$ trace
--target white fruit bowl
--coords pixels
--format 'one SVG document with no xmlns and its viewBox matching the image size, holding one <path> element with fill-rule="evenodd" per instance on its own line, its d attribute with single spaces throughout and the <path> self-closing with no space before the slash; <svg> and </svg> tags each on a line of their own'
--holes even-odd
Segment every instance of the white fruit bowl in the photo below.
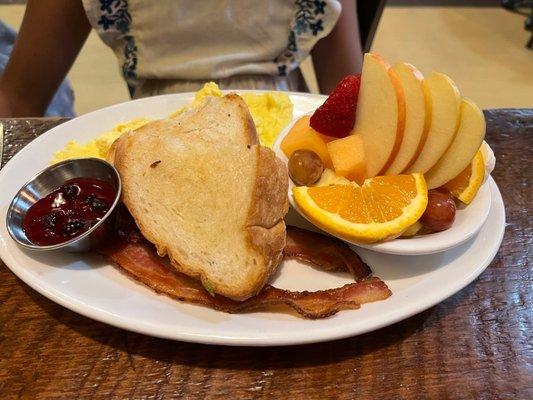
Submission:
<svg viewBox="0 0 533 400">
<path fill-rule="evenodd" d="M 482 185 L 473 201 L 467 206 L 458 207 L 453 225 L 448 230 L 409 238 L 400 238 L 392 240 L 369 244 L 365 244 L 352 241 L 343 240 L 353 245 L 366 248 L 377 252 L 384 253 L 402 255 L 419 255 L 443 252 L 459 245 L 468 240 L 478 233 L 485 222 L 489 214 L 491 203 L 491 194 L 489 184 L 490 177 Z M 294 120 L 282 131 L 273 146 L 273 149 L 278 157 L 287 165 L 288 159 L 280 148 L 281 142 L 290 130 L 296 120 Z M 303 218 L 307 220 L 305 216 L 299 209 L 294 200 L 292 192 L 295 185 L 289 178 L 289 186 L 288 193 L 289 201 L 293 209 L 297 211 Z M 325 232 L 335 236 L 333 232 Z M 315 225 L 315 229 L 319 230 Z"/>
</svg>

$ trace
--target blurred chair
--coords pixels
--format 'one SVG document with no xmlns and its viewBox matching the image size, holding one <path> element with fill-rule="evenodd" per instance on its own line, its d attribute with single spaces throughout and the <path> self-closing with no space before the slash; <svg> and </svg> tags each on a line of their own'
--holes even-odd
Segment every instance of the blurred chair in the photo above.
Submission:
<svg viewBox="0 0 533 400">
<path fill-rule="evenodd" d="M 362 46 L 365 53 L 370 51 L 371 45 L 381 16 L 387 0 L 356 0 L 357 5 L 358 19 Z"/>
<path fill-rule="evenodd" d="M 524 29 L 532 32 L 528 41 L 526 47 L 530 49 L 533 47 L 533 0 L 502 0 L 501 3 L 503 7 L 509 10 L 520 13 L 527 16 L 526 20 L 524 24 Z"/>
</svg>

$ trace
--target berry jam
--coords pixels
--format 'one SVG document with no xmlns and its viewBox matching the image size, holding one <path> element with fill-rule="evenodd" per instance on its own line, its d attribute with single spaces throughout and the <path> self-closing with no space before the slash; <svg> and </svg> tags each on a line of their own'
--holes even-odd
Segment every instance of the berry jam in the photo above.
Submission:
<svg viewBox="0 0 533 400">
<path fill-rule="evenodd" d="M 37 202 L 29 208 L 23 222 L 23 229 L 28 239 L 36 245 L 52 245 L 62 243 L 78 236 L 90 229 L 105 215 L 113 203 L 116 192 L 112 185 L 101 180 L 89 178 L 76 178 L 66 182 L 65 184 Z"/>
</svg>

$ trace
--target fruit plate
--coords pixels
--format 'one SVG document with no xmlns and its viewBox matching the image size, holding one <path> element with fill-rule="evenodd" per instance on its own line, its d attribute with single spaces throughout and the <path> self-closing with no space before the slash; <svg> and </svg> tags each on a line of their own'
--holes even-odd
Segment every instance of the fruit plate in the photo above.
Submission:
<svg viewBox="0 0 533 400">
<path fill-rule="evenodd" d="M 181 302 L 159 295 L 127 277 L 95 254 L 38 254 L 22 250 L 9 237 L 4 223 L 0 223 L 0 258 L 24 282 L 49 299 L 87 317 L 121 328 L 154 336 L 199 343 L 258 346 L 288 345 L 326 341 L 365 333 L 394 323 L 429 308 L 457 292 L 476 278 L 489 264 L 497 252 L 503 236 L 505 219 L 503 201 L 496 185 L 491 179 L 488 185 L 492 199 L 489 217 L 479 233 L 463 244 L 449 251 L 425 256 L 397 256 L 382 254 L 366 249 L 358 249 L 359 253 L 371 266 L 375 274 L 384 280 L 394 294 L 384 301 L 364 305 L 358 310 L 341 312 L 325 320 L 305 320 L 293 315 L 262 312 L 239 314 L 228 314 Z M 0 172 L 0 220 L 4 221 L 9 202 L 20 186 L 29 178 L 46 166 L 53 153 L 71 139 L 84 142 L 122 122 L 138 117 L 162 118 L 193 99 L 193 94 L 176 94 L 143 99 L 117 105 L 85 115 L 63 124 L 42 135 L 19 152 Z M 326 273 L 310 268 L 295 260 L 284 262 L 273 282 L 278 287 L 299 290 L 313 290 L 335 287 L 350 282 L 349 275 L 338 273 Z M 297 116 L 314 109 L 323 101 L 323 97 L 305 94 L 289 93 Z M 289 218 L 298 225 L 306 223 L 295 212 Z"/>
<path fill-rule="evenodd" d="M 488 217 L 491 203 L 491 194 L 489 180 L 486 180 L 479 190 L 473 201 L 467 206 L 458 207 L 456 214 L 455 220 L 451 228 L 445 231 L 425 235 L 421 235 L 410 238 L 399 238 L 392 240 L 377 243 L 367 244 L 360 243 L 343 239 L 351 244 L 383 253 L 402 255 L 419 255 L 436 253 L 446 251 L 463 243 L 469 239 L 479 231 Z M 287 164 L 288 158 L 280 148 L 281 142 L 288 133 L 298 116 L 294 120 L 280 134 L 273 146 L 273 150 L 276 152 L 277 156 Z M 289 186 L 288 193 L 290 204 L 296 210 L 305 218 L 304 214 L 300 211 L 293 198 L 292 190 L 295 186 L 293 182 L 289 178 Z M 330 234 L 334 235 L 331 231 Z"/>
</svg>

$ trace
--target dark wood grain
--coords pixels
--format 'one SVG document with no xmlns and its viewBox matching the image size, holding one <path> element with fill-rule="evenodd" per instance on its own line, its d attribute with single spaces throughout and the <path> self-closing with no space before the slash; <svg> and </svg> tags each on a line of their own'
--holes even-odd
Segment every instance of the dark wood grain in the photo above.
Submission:
<svg viewBox="0 0 533 400">
<path fill-rule="evenodd" d="M 508 225 L 501 249 L 487 270 L 471 285 L 435 307 L 400 323 L 365 335 L 339 341 L 305 346 L 265 348 L 235 348 L 189 344 L 152 338 L 107 326 L 78 315 L 51 302 L 22 283 L 2 263 L 0 272 L 0 398 L 84 399 L 133 398 L 159 399 L 166 398 L 235 398 L 258 399 L 266 398 L 413 399 L 533 399 L 532 274 L 533 223 L 531 213 L 533 142 L 533 110 L 491 110 L 486 113 L 488 125 L 487 139 L 497 154 L 498 162 L 494 175 L 505 201 Z M 4 121 L 10 134 L 7 138 L 8 157 L 30 140 L 59 121 Z"/>
<path fill-rule="evenodd" d="M 1 120 L 4 128 L 4 150 L 3 155 L 0 159 L 0 168 L 19 151 L 32 140 L 53 127 L 68 120 L 63 118 L 35 118 L 25 119 L 17 118 L 15 119 L 5 119 Z"/>
</svg>

